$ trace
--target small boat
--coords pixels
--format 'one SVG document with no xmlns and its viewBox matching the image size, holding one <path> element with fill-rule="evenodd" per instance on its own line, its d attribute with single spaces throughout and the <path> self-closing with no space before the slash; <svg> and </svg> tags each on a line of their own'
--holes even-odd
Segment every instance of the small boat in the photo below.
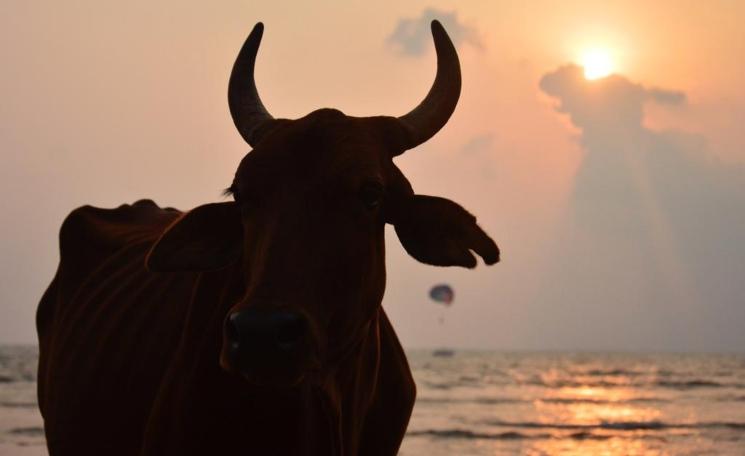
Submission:
<svg viewBox="0 0 745 456">
<path fill-rule="evenodd" d="M 454 356 L 455 352 L 453 350 L 447 349 L 438 349 L 433 351 L 433 356 L 438 357 L 450 357 Z"/>
</svg>

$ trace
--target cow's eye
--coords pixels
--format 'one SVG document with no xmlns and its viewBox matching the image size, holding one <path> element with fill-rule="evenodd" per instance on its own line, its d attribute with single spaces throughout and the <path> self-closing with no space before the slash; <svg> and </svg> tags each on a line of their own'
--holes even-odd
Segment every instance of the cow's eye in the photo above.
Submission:
<svg viewBox="0 0 745 456">
<path fill-rule="evenodd" d="M 239 186 L 238 187 L 235 183 L 225 190 L 225 195 L 229 195 L 233 197 L 234 201 L 239 204 L 242 204 L 244 201 L 244 196 Z"/>
<path fill-rule="evenodd" d="M 383 196 L 383 189 L 381 184 L 376 182 L 366 182 L 361 187 L 359 191 L 359 197 L 363 204 L 369 209 L 375 209 L 381 204 Z"/>
</svg>

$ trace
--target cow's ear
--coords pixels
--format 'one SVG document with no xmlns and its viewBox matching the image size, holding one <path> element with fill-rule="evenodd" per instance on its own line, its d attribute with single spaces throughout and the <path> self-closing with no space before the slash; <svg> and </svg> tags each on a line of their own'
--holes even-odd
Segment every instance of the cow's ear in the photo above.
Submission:
<svg viewBox="0 0 745 456">
<path fill-rule="evenodd" d="M 243 234 L 239 207 L 233 202 L 225 202 L 202 205 L 184 214 L 170 225 L 152 247 L 146 259 L 146 267 L 151 271 L 203 271 L 219 269 L 228 266 L 240 258 Z"/>
<path fill-rule="evenodd" d="M 443 198 L 420 195 L 410 195 L 400 207 L 395 218 L 391 221 L 404 248 L 413 257 L 423 263 L 439 266 L 458 266 L 473 268 L 478 264 L 471 250 L 482 257 L 485 263 L 490 265 L 499 261 L 499 250 L 495 242 L 476 224 L 476 218 L 455 202 Z"/>
</svg>

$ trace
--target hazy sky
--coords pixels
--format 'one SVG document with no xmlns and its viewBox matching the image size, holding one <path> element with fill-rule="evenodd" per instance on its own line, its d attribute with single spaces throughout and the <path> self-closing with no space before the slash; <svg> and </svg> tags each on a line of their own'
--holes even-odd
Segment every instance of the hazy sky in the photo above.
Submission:
<svg viewBox="0 0 745 456">
<path fill-rule="evenodd" d="M 435 60 L 427 23 L 439 17 L 460 50 L 464 89 L 459 106 L 447 127 L 431 141 L 395 160 L 419 192 L 449 197 L 470 209 L 503 249 L 503 263 L 468 271 L 422 266 L 406 255 L 391 229 L 388 233 L 388 286 L 384 303 L 405 346 L 479 347 L 508 349 L 741 350 L 745 347 L 745 127 L 745 3 L 737 1 L 541 2 L 455 1 L 300 2 L 293 8 L 275 1 L 166 2 L 30 1 L 10 1 L 0 3 L 0 155 L 0 210 L 0 343 L 35 341 L 33 318 L 37 302 L 57 268 L 57 229 L 68 211 L 84 203 L 110 207 L 145 197 L 183 209 L 220 199 L 247 147 L 234 129 L 226 104 L 227 78 L 237 51 L 255 22 L 264 21 L 266 28 L 257 64 L 257 82 L 265 104 L 276 116 L 297 117 L 321 107 L 335 107 L 351 115 L 405 114 L 423 98 L 434 76 Z M 594 49 L 609 57 L 617 74 L 590 82 L 583 76 L 582 55 Z M 429 302 L 427 288 L 438 282 L 450 282 L 457 292 L 454 306 L 446 311 Z"/>
</svg>

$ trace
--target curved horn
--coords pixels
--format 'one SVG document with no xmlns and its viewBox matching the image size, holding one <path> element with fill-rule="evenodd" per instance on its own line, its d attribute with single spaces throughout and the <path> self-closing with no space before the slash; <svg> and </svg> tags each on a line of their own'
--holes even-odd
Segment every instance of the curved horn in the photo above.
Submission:
<svg viewBox="0 0 745 456">
<path fill-rule="evenodd" d="M 455 48 L 440 21 L 432 20 L 431 28 L 437 55 L 437 74 L 432 86 L 424 100 L 413 110 L 398 119 L 408 132 L 409 143 L 405 145 L 405 149 L 410 149 L 423 143 L 436 134 L 446 123 L 454 111 L 460 94 L 461 86 L 461 77 L 459 59 Z"/>
<path fill-rule="evenodd" d="M 263 23 L 259 22 L 254 27 L 246 40 L 237 57 L 231 73 L 228 91 L 228 101 L 231 114 L 234 123 L 244 140 L 253 147 L 260 141 L 262 134 L 274 120 L 272 116 L 263 105 L 256 89 L 254 74 L 255 61 L 263 32 Z"/>
</svg>

